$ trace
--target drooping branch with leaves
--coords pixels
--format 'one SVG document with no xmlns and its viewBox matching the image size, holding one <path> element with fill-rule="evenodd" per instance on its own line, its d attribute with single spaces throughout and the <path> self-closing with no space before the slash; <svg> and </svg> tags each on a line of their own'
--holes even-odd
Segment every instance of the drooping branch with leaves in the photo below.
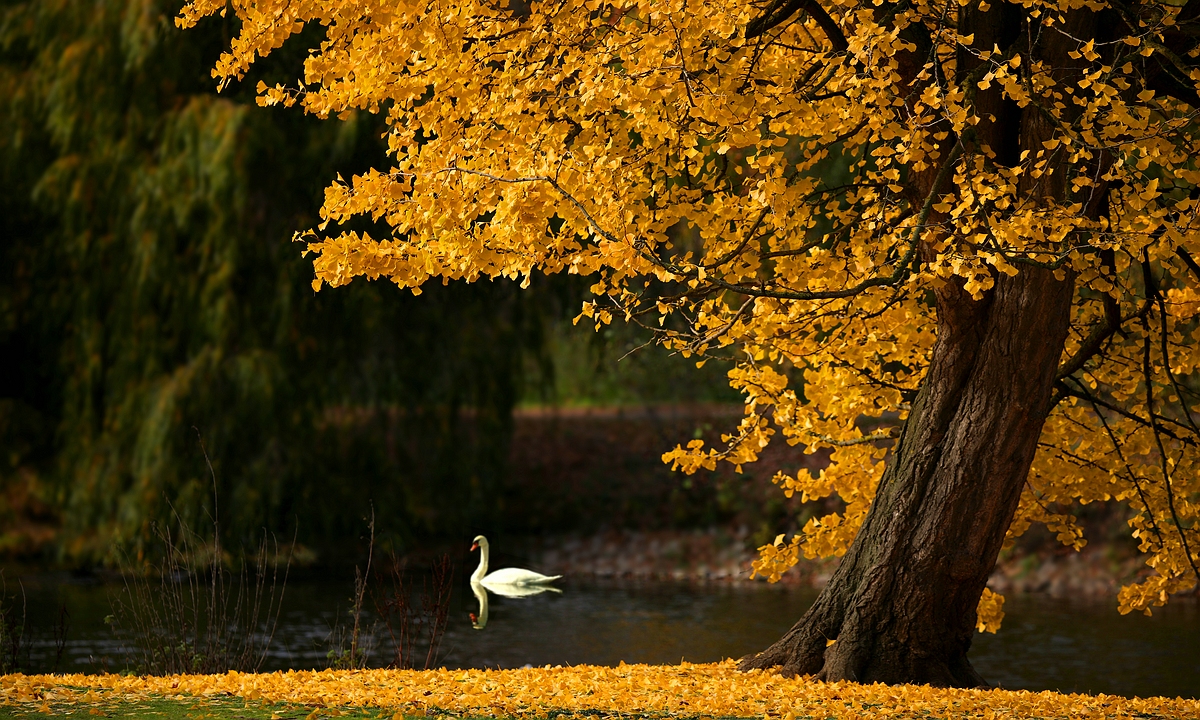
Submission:
<svg viewBox="0 0 1200 720">
<path fill-rule="evenodd" d="M 1200 360 L 1197 117 L 1200 101 L 1200 2 L 862 2 L 858 0 L 462 2 L 350 0 L 192 0 L 178 19 L 185 27 L 232 8 L 243 25 L 213 74 L 226 85 L 309 23 L 326 29 L 294 85 L 259 86 L 260 104 L 298 105 L 322 117 L 364 109 L 387 116 L 388 165 L 328 187 L 320 226 L 298 236 L 315 259 L 314 289 L 381 277 L 417 292 L 430 279 L 530 278 L 537 272 L 569 272 L 596 278 L 582 314 L 600 325 L 622 318 L 659 328 L 664 345 L 690 355 L 731 359 L 730 382 L 745 394 L 745 417 L 717 449 L 696 440 L 664 456 L 682 471 L 753 462 L 776 435 L 811 452 L 830 448 L 833 464 L 819 475 L 776 476 L 785 493 L 844 499 L 845 511 L 810 521 L 799 534 L 764 547 L 754 570 L 775 579 L 803 554 L 844 557 L 818 601 L 782 640 L 741 664 L 840 679 L 966 686 L 984 684 L 966 658 L 974 631 L 998 626 L 1002 600 L 984 588 L 1003 543 L 1041 521 L 1076 548 L 1085 540 L 1064 508 L 1114 498 L 1133 508 L 1132 528 L 1154 573 L 1121 591 L 1121 611 L 1146 610 L 1196 586 L 1200 561 Z M 338 228 L 360 215 L 387 227 L 380 236 Z M 901 419 L 895 430 L 863 430 L 870 417 Z"/>
</svg>

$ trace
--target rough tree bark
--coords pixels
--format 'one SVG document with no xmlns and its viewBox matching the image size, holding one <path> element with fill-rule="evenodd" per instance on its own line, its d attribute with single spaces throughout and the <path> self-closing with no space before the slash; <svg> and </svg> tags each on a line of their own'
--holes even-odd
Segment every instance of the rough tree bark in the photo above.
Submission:
<svg viewBox="0 0 1200 720">
<path fill-rule="evenodd" d="M 939 334 L 925 378 L 861 530 L 818 600 L 788 633 L 768 649 L 740 661 L 741 670 L 778 667 L 784 674 L 812 674 L 822 679 L 969 687 L 987 685 L 966 658 L 975 632 L 977 603 L 996 561 L 1034 457 L 1041 428 L 1053 405 L 1052 392 L 1069 327 L 1074 283 L 1070 273 L 1059 279 L 1048 269 L 1025 267 L 1014 277 L 999 275 L 992 290 L 976 302 L 953 282 L 935 290 Z M 981 119 L 967 145 L 991 148 L 995 163 L 1009 165 L 1018 161 L 1021 149 L 1042 147 L 1054 130 L 1040 113 L 1022 111 L 993 88 L 979 93 L 975 102 Z M 989 13 L 972 4 L 959 10 L 960 32 L 973 32 L 977 49 L 1023 42 L 1024 9 L 1009 3 L 996 3 Z M 1066 27 L 1072 37 L 1095 37 L 1097 15 L 1088 9 L 1070 12 Z M 1052 67 L 1066 68 L 1068 46 L 1046 41 L 1035 52 Z M 1063 191 L 1061 172 L 1021 191 L 1060 199 Z M 978 61 L 971 53 L 960 56 L 959 73 L 968 74 Z M 918 63 L 901 58 L 901 75 L 914 79 Z M 1084 212 L 1099 214 L 1104 203 L 1098 202 Z"/>
<path fill-rule="evenodd" d="M 1068 328 L 1072 281 L 1056 279 L 1051 271 L 1036 269 L 1000 279 L 990 295 L 977 302 L 951 284 L 938 292 L 939 334 L 928 373 L 860 533 L 815 604 L 783 638 L 762 653 L 742 659 L 741 669 L 780 667 L 785 674 L 814 674 L 823 679 L 961 686 L 986 685 L 966 659 L 975 629 L 975 609 L 1016 508 L 1043 423 L 1051 405 L 1052 387 Z"/>
</svg>

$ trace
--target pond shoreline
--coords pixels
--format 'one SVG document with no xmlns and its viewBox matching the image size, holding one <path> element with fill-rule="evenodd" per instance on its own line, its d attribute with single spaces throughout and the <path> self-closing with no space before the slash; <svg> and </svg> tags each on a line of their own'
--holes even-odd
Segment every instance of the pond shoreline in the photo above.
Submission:
<svg viewBox="0 0 1200 720">
<path fill-rule="evenodd" d="M 644 531 L 616 529 L 588 535 L 562 535 L 528 538 L 518 544 L 517 554 L 545 572 L 583 577 L 681 581 L 706 584 L 715 583 L 742 586 L 768 585 L 764 578 L 750 579 L 751 565 L 756 556 L 749 530 L 742 527 L 695 530 L 660 530 Z M 1060 547 L 1015 548 L 1003 554 L 987 585 L 998 593 L 1042 594 L 1057 598 L 1114 598 L 1122 585 L 1140 578 L 1149 571 L 1140 557 L 1122 545 L 1096 543 L 1078 551 Z M 803 559 L 780 579 L 781 585 L 817 589 L 823 588 L 839 562 L 837 558 L 825 559 Z"/>
<path fill-rule="evenodd" d="M 662 453 L 693 436 L 719 446 L 721 434 L 735 425 L 745 409 L 740 405 L 706 404 L 665 404 L 621 407 L 573 408 L 524 408 L 514 413 L 514 436 L 509 462 L 512 477 L 501 498 L 505 507 L 520 508 L 533 519 L 526 527 L 509 527 L 514 562 L 546 572 L 601 578 L 631 578 L 755 586 L 748 575 L 758 547 L 780 533 L 796 533 L 807 518 L 843 509 L 836 497 L 803 503 L 798 496 L 787 498 L 771 480 L 776 470 L 820 472 L 828 463 L 827 452 L 805 453 L 804 448 L 777 441 L 764 449 L 758 462 L 736 469 L 725 463 L 687 477 L 663 464 Z M 1115 597 L 1121 586 L 1143 578 L 1150 572 L 1128 531 L 1129 508 L 1115 502 L 1095 502 L 1075 510 L 1089 545 L 1079 552 L 1061 545 L 1044 527 L 1036 524 L 1003 553 L 988 583 L 995 592 L 1097 598 Z M 822 588 L 837 566 L 837 559 L 803 560 L 780 580 L 787 586 Z"/>
</svg>

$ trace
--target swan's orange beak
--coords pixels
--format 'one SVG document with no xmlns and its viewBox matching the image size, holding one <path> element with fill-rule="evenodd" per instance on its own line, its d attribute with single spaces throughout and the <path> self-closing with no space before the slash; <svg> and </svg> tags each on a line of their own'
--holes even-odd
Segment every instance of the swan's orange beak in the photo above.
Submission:
<svg viewBox="0 0 1200 720">
<path fill-rule="evenodd" d="M 478 543 L 473 543 L 470 549 L 470 551 L 474 551 L 479 548 Z"/>
<path fill-rule="evenodd" d="M 474 613 L 469 613 L 470 620 L 474 623 L 475 621 L 476 623 L 478 619 L 476 614 Z"/>
</svg>

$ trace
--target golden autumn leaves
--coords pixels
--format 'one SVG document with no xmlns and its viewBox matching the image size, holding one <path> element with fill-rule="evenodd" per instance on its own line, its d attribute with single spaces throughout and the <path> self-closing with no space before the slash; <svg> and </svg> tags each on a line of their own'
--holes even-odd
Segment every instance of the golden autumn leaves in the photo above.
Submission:
<svg viewBox="0 0 1200 720">
<path fill-rule="evenodd" d="M 739 673 L 730 661 L 714 664 L 667 666 L 622 665 L 616 668 L 587 666 L 513 670 L 355 671 L 293 671 L 265 674 L 230 673 L 208 676 L 130 677 L 115 675 L 0 676 L 0 704 L 31 710 L 87 706 L 102 707 L 154 697 L 196 698 L 230 696 L 257 702 L 298 704 L 322 708 L 377 707 L 395 710 L 398 715 L 439 715 L 480 717 L 535 717 L 558 716 L 729 717 L 795 720 L 802 718 L 919 718 L 930 717 L 996 720 L 1003 718 L 1096 719 L 1139 717 L 1185 720 L 1200 717 L 1200 700 L 1139 699 L 994 690 L 948 690 L 917 686 L 860 685 L 852 683 L 820 683 L 759 672 Z"/>
<path fill-rule="evenodd" d="M 1078 503 L 1118 499 L 1134 510 L 1131 529 L 1147 554 L 1150 575 L 1121 593 L 1121 610 L 1147 610 L 1195 583 L 1200 544 L 1200 452 L 1195 375 L 1200 368 L 1200 298 L 1185 259 L 1200 254 L 1196 107 L 1146 85 L 1158 66 L 1170 65 L 1174 83 L 1200 85 L 1200 74 L 1168 49 L 1181 5 L 1159 1 L 1129 7 L 1077 0 L 1028 0 L 1018 5 L 1028 34 L 1007 47 L 982 46 L 950 21 L 966 3 L 919 0 L 882 12 L 880 3 L 838 0 L 823 3 L 833 28 L 809 14 L 752 37 L 747 29 L 760 11 L 748 3 L 633 0 L 537 3 L 518 13 L 504 3 L 397 0 L 192 0 L 180 12 L 182 26 L 233 7 L 242 28 L 212 73 L 224 85 L 311 22 L 325 31 L 293 86 L 259 87 L 261 105 L 298 105 L 322 117 L 363 110 L 387 115 L 390 166 L 334 182 L 326 191 L 320 227 L 299 235 L 314 258 L 314 289 L 381 277 L 415 292 L 430 279 L 529 278 L 537 271 L 594 276 L 596 298 L 581 314 L 601 324 L 623 316 L 663 328 L 664 343 L 687 356 L 732 358 L 731 384 L 746 395 L 745 417 L 717 449 L 696 440 L 663 456 L 682 471 L 753 462 L 772 440 L 832 452 L 832 465 L 819 474 L 777 475 L 781 489 L 815 499 L 835 494 L 847 503 L 843 512 L 811 520 L 796 537 L 763 547 L 754 571 L 775 579 L 801 556 L 836 556 L 845 552 L 874 497 L 888 440 L 861 429 L 861 418 L 906 419 L 936 338 L 931 290 L 953 281 L 980 299 L 999 278 L 1035 266 L 1074 276 L 1077 289 L 1065 358 L 1084 350 L 1114 317 L 1123 329 L 1102 338 L 1103 352 L 1064 372 L 1009 539 L 1040 521 L 1072 548 L 1084 543 L 1067 510 Z M 978 103 L 991 92 L 1041 123 L 1011 156 L 979 139 L 995 117 Z M 1073 17 L 1108 8 L 1123 22 L 1108 40 L 1073 36 Z M 385 225 L 384 237 L 337 228 L 357 216 Z M 1000 602 L 990 595 L 980 602 L 981 626 L 994 627 Z M 1063 58 L 1045 54 L 1050 39 L 1069 48 Z"/>
</svg>

